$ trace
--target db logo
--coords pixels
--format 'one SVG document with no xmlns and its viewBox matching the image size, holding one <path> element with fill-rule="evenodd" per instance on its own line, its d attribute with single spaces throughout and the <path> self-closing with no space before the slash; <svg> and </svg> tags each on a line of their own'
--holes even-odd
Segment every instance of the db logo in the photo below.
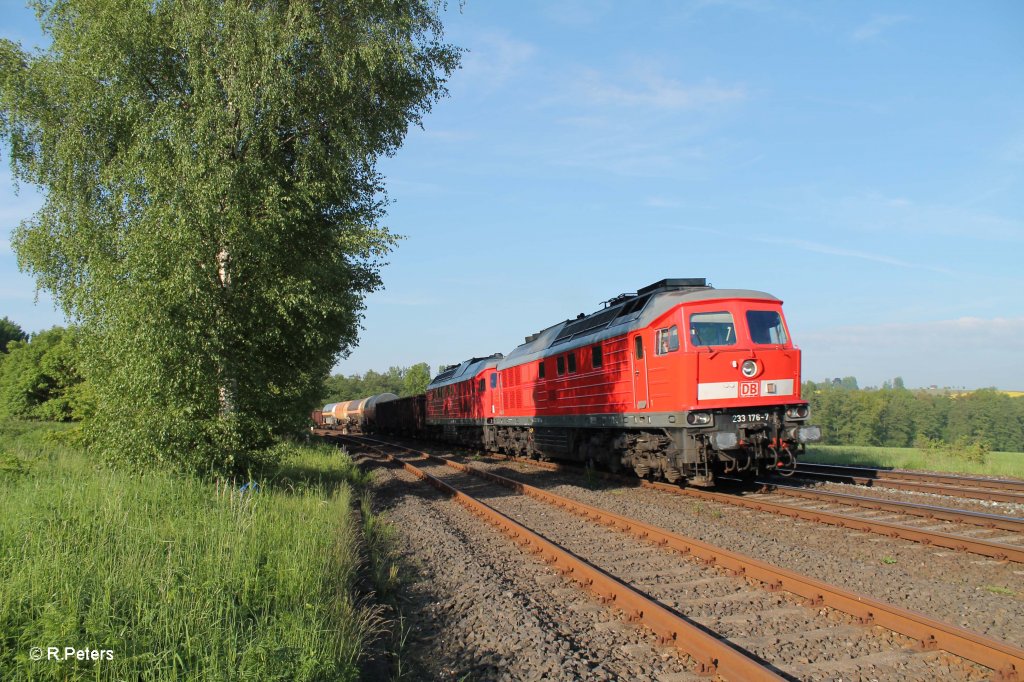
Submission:
<svg viewBox="0 0 1024 682">
<path fill-rule="evenodd" d="M 759 394 L 759 383 L 755 381 L 753 382 L 740 382 L 740 393 L 741 397 L 757 397 Z"/>
</svg>

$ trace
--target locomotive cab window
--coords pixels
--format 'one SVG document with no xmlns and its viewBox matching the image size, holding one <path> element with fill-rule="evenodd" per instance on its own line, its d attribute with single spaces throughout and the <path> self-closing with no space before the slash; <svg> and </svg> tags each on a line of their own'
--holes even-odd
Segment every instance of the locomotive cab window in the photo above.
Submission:
<svg viewBox="0 0 1024 682">
<path fill-rule="evenodd" d="M 538 379 L 545 379 L 545 364 L 543 360 L 540 360 L 538 367 Z"/>
<path fill-rule="evenodd" d="M 558 356 L 556 360 L 557 370 L 557 374 L 560 376 L 565 373 L 565 360 L 564 356 Z"/>
<path fill-rule="evenodd" d="M 757 344 L 770 344 L 783 345 L 788 341 L 781 317 L 777 311 L 749 310 L 746 314 L 747 323 L 752 341 Z"/>
<path fill-rule="evenodd" d="M 592 366 L 594 369 L 601 368 L 603 363 L 602 353 L 600 345 L 595 345 L 591 347 L 592 359 Z"/>
<path fill-rule="evenodd" d="M 642 336 L 639 336 L 634 337 L 635 353 L 636 359 L 643 359 L 644 355 Z"/>
<path fill-rule="evenodd" d="M 577 370 L 577 360 L 575 352 L 572 352 L 567 355 L 568 365 L 568 369 L 569 373 L 575 373 Z"/>
<path fill-rule="evenodd" d="M 478 391 L 481 392 L 481 393 L 485 391 L 485 380 L 482 378 L 480 378 L 478 384 Z"/>
<path fill-rule="evenodd" d="M 679 349 L 678 327 L 674 325 L 666 329 L 661 329 L 657 331 L 656 350 L 656 355 L 664 355 L 668 353 L 673 352 Z"/>
<path fill-rule="evenodd" d="M 491 373 L 490 378 L 490 387 L 493 389 L 497 387 L 497 373 Z"/>
<path fill-rule="evenodd" d="M 726 311 L 718 312 L 695 313 L 690 316 L 690 341 L 693 346 L 718 346 L 735 345 L 736 339 L 735 324 L 731 313 Z"/>
</svg>

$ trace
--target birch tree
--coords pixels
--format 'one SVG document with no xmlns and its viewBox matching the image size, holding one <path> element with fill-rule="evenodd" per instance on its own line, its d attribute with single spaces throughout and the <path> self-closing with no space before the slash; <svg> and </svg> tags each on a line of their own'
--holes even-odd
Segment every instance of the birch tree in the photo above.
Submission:
<svg viewBox="0 0 1024 682">
<path fill-rule="evenodd" d="M 13 231 L 12 243 L 21 264 L 82 329 L 87 352 L 84 370 L 96 393 L 96 414 L 87 427 L 93 448 L 106 455 L 138 462 L 161 461 L 194 471 L 237 470 L 250 466 L 276 435 L 298 426 L 334 361 L 355 344 L 366 294 L 381 287 L 380 266 L 396 239 L 381 223 L 387 199 L 376 161 L 397 151 L 410 125 L 416 125 L 444 92 L 444 83 L 459 63 L 459 50 L 444 42 L 437 3 L 417 0 L 38 0 L 32 4 L 51 45 L 35 52 L 0 40 L 0 126 L 15 179 L 43 188 L 43 208 Z"/>
</svg>

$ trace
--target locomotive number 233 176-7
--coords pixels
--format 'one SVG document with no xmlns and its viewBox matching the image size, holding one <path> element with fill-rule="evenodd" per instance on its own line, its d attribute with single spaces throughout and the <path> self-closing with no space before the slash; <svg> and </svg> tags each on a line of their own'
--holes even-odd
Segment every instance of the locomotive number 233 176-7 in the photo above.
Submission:
<svg viewBox="0 0 1024 682">
<path fill-rule="evenodd" d="M 736 414 L 732 416 L 732 423 L 747 423 L 768 422 L 770 419 L 770 413 L 764 413 Z"/>
</svg>

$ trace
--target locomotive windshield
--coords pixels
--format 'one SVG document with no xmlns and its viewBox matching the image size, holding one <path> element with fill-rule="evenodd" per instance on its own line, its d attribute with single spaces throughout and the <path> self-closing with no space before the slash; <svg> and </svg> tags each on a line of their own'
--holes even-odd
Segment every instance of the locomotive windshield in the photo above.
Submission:
<svg viewBox="0 0 1024 682">
<path fill-rule="evenodd" d="M 757 344 L 768 344 L 783 345 L 788 341 L 781 317 L 777 311 L 753 310 L 746 311 L 747 323 L 752 341 Z"/>
<path fill-rule="evenodd" d="M 736 341 L 735 325 L 731 312 L 722 311 L 722 312 L 695 313 L 690 316 L 690 337 L 692 346 L 711 346 L 734 345 Z"/>
</svg>

